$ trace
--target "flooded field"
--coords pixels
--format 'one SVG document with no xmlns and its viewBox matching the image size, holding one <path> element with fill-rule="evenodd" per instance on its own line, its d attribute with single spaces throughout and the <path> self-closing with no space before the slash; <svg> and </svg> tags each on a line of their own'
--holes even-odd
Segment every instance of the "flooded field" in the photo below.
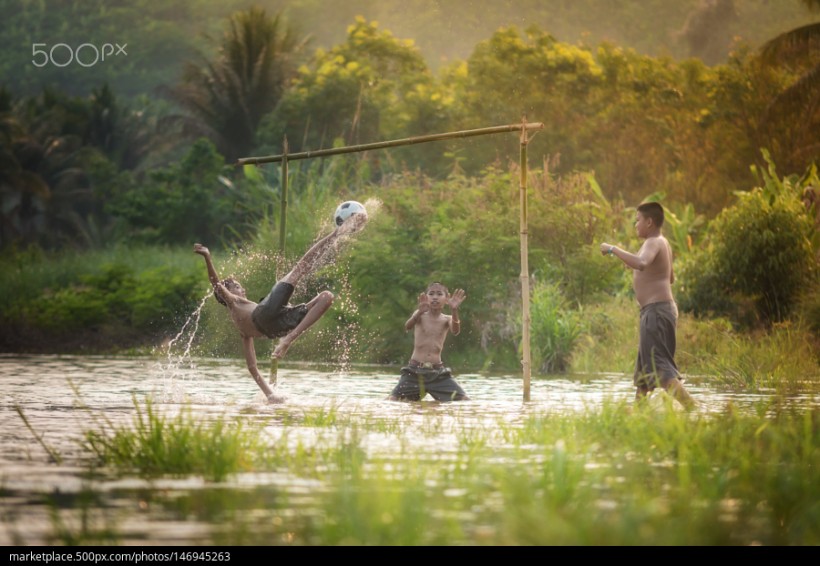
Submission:
<svg viewBox="0 0 820 566">
<path fill-rule="evenodd" d="M 605 404 L 632 400 L 631 376 L 602 374 L 533 378 L 530 402 L 524 402 L 521 376 L 505 375 L 454 374 L 472 400 L 458 403 L 400 403 L 384 400 L 398 379 L 399 367 L 319 368 L 284 363 L 278 374 L 278 392 L 286 397 L 283 404 L 267 405 L 241 360 L 188 359 L 183 362 L 157 359 L 44 356 L 0 356 L 0 381 L 3 385 L 0 409 L 0 544 L 116 544 L 127 545 L 272 544 L 307 543 L 288 539 L 288 528 L 276 529 L 291 518 L 298 523 L 319 512 L 315 498 L 324 490 L 321 482 L 280 470 L 233 474 L 226 481 L 214 482 L 197 475 L 146 478 L 139 475 L 89 469 L 89 454 L 80 446 L 84 433 L 102 425 L 129 425 L 147 400 L 158 413 L 174 414 L 185 409 L 197 421 L 225 420 L 256 425 L 268 446 L 297 450 L 317 444 L 349 442 L 352 433 L 364 459 L 400 460 L 410 454 L 446 464 L 473 429 L 485 431 L 501 425 L 513 428 L 537 415 L 570 415 L 598 409 Z M 767 394 L 742 395 L 712 390 L 706 378 L 689 378 L 686 385 L 699 405 L 694 414 L 724 411 L 727 406 L 755 411 Z M 531 462 L 534 456 L 518 446 L 514 452 L 500 440 L 497 455 Z M 786 401 L 804 410 L 818 409 L 816 396 L 796 396 Z M 315 415 L 330 415 L 345 426 L 317 426 Z M 271 526 L 279 538 L 267 539 L 253 526 L 261 523 Z M 425 434 L 407 434 L 416 427 Z M 314 421 L 306 422 L 305 415 L 314 415 Z M 659 393 L 649 403 L 658 403 Z"/>
</svg>

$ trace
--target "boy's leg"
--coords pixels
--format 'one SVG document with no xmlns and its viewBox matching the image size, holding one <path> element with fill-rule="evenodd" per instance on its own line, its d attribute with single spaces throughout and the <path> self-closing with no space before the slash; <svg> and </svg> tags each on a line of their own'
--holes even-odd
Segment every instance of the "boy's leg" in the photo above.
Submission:
<svg viewBox="0 0 820 566">
<path fill-rule="evenodd" d="M 428 392 L 438 401 L 446 402 L 450 401 L 471 400 L 465 392 L 448 371 L 440 375 L 440 377 L 428 383 Z"/>
<path fill-rule="evenodd" d="M 294 267 L 281 281 L 289 283 L 295 287 L 300 279 L 306 274 L 313 270 L 315 264 L 325 252 L 330 247 L 341 237 L 352 233 L 359 230 L 367 221 L 367 217 L 363 215 L 355 214 L 340 226 L 314 244 L 297 263 Z"/>
<path fill-rule="evenodd" d="M 285 336 L 280 341 L 273 353 L 273 357 L 277 359 L 283 358 L 291 344 L 305 331 L 317 321 L 330 307 L 334 299 L 333 294 L 329 291 L 323 291 L 306 304 L 308 310 L 302 321 Z"/>
<path fill-rule="evenodd" d="M 420 401 L 425 393 L 423 386 L 423 380 L 422 376 L 417 374 L 409 368 L 402 368 L 401 375 L 399 381 L 386 400 L 397 401 Z"/>
<path fill-rule="evenodd" d="M 694 409 L 696 404 L 682 383 L 679 379 L 669 379 L 664 385 L 667 392 L 682 405 L 686 410 L 690 410 Z"/>
<path fill-rule="evenodd" d="M 315 243 L 301 258 L 290 272 L 283 277 L 280 281 L 288 283 L 295 287 L 301 278 L 312 270 L 316 262 L 327 249 L 340 235 L 339 230 L 337 229 Z"/>
</svg>

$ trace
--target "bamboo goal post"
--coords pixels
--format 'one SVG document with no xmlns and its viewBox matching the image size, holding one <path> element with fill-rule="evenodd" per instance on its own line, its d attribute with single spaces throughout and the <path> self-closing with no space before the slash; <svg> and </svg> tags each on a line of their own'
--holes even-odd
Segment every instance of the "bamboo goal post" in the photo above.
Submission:
<svg viewBox="0 0 820 566">
<path fill-rule="evenodd" d="M 512 132 L 520 132 L 520 172 L 519 187 L 520 209 L 520 245 L 521 267 L 520 277 L 522 298 L 522 343 L 523 401 L 530 401 L 531 362 L 530 343 L 530 298 L 528 256 L 527 147 L 531 138 L 529 133 L 544 129 L 544 124 L 539 122 L 527 122 L 525 116 L 521 123 L 418 136 L 386 141 L 293 153 L 288 152 L 287 138 L 283 142 L 283 154 L 277 155 L 239 158 L 235 166 L 258 165 L 278 162 L 282 164 L 282 188 L 280 214 L 280 253 L 284 253 L 285 248 L 288 187 L 288 161 L 325 157 L 439 141 Z M 278 359 L 272 358 L 270 382 L 275 384 L 277 379 Z"/>
</svg>

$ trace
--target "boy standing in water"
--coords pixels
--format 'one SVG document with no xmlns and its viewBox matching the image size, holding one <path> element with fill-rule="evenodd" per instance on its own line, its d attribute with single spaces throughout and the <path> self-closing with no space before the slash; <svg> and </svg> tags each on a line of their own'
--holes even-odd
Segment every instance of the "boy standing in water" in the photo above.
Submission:
<svg viewBox="0 0 820 566">
<path fill-rule="evenodd" d="M 402 368 L 400 380 L 387 399 L 392 400 L 407 400 L 420 401 L 428 392 L 438 401 L 468 400 L 470 399 L 452 376 L 450 369 L 446 368 L 440 357 L 448 331 L 457 336 L 460 332 L 460 322 L 458 310 L 466 295 L 462 289 L 457 289 L 451 297 L 445 286 L 437 282 L 429 285 L 428 290 L 418 296 L 418 307 L 404 325 L 406 330 L 414 329 L 414 350 L 408 365 Z M 442 310 L 445 305 L 449 306 L 452 315 L 443 314 Z"/>
<path fill-rule="evenodd" d="M 600 244 L 601 254 L 615 256 L 634 271 L 633 283 L 636 299 L 640 307 L 640 326 L 638 354 L 633 382 L 636 387 L 636 400 L 642 399 L 659 384 L 688 410 L 694 408 L 695 404 L 680 380 L 680 375 L 674 359 L 676 348 L 676 326 L 678 311 L 672 292 L 671 285 L 674 281 L 671 246 L 660 231 L 664 221 L 664 209 L 659 203 L 649 202 L 638 205 L 635 225 L 638 236 L 645 240 L 636 255 L 606 243 Z"/>
<path fill-rule="evenodd" d="M 213 286 L 216 300 L 228 308 L 232 322 L 242 338 L 244 354 L 249 371 L 269 402 L 282 402 L 281 398 L 276 395 L 258 371 L 254 343 L 254 337 L 282 338 L 272 354 L 275 359 L 283 358 L 291 344 L 329 309 L 335 296 L 329 291 L 323 291 L 307 303 L 289 306 L 288 302 L 298 282 L 311 271 L 315 263 L 337 239 L 360 229 L 368 219 L 366 215 L 354 214 L 340 226 L 314 244 L 290 272 L 275 284 L 269 294 L 258 304 L 247 299 L 245 290 L 235 278 L 220 280 L 213 265 L 208 248 L 198 243 L 194 244 L 194 251 L 205 259 L 209 280 Z"/>
</svg>

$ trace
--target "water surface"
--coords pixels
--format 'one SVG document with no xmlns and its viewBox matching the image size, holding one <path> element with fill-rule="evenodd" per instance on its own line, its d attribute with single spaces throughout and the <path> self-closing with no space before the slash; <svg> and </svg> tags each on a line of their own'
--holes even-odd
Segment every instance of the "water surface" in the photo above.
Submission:
<svg viewBox="0 0 820 566">
<path fill-rule="evenodd" d="M 0 406 L 0 544 L 46 544 L 65 542 L 68 536 L 54 538 L 61 528 L 68 533 L 82 531 L 90 519 L 96 532 L 104 532 L 108 525 L 117 532 L 111 540 L 119 544 L 205 544 L 214 542 L 214 525 L 222 519 L 213 515 L 191 516 L 192 501 L 247 497 L 247 508 L 263 514 L 276 493 L 288 492 L 291 505 L 309 505 L 311 490 L 317 488 L 304 480 L 274 473 L 241 473 L 217 485 L 198 477 L 147 479 L 114 476 L 89 479 L 80 440 L 84 431 L 98 428 L 94 421 L 102 416 L 114 423 L 132 423 L 138 405 L 150 399 L 158 410 L 172 412 L 187 408 L 199 419 L 227 417 L 261 423 L 272 442 L 311 443 L 322 428 L 288 425 L 288 437 L 282 439 L 280 423 L 288 416 L 323 408 L 363 422 L 394 419 L 413 427 L 434 412 L 442 424 L 436 442 L 420 434 L 417 449 L 433 456 L 446 454 L 459 440 L 455 432 L 470 426 L 490 426 L 499 422 L 514 424 L 534 414 L 591 410 L 608 401 L 630 400 L 634 392 L 629 375 L 615 374 L 533 377 L 529 402 L 523 402 L 523 382 L 519 375 L 454 374 L 472 400 L 440 404 L 428 399 L 420 403 L 401 403 L 384 400 L 398 380 L 399 367 L 322 368 L 283 363 L 278 372 L 278 392 L 286 398 L 282 404 L 268 405 L 241 360 L 128 358 L 0 355 L 0 381 L 3 385 Z M 708 379 L 689 379 L 686 385 L 699 405 L 697 412 L 722 411 L 730 401 L 736 407 L 753 409 L 767 394 L 741 394 L 722 392 L 710 387 Z M 370 454 L 390 454 L 398 450 L 387 433 L 366 432 L 362 443 Z M 808 396 L 796 396 L 788 400 L 800 406 L 817 407 L 819 402 Z"/>
</svg>

